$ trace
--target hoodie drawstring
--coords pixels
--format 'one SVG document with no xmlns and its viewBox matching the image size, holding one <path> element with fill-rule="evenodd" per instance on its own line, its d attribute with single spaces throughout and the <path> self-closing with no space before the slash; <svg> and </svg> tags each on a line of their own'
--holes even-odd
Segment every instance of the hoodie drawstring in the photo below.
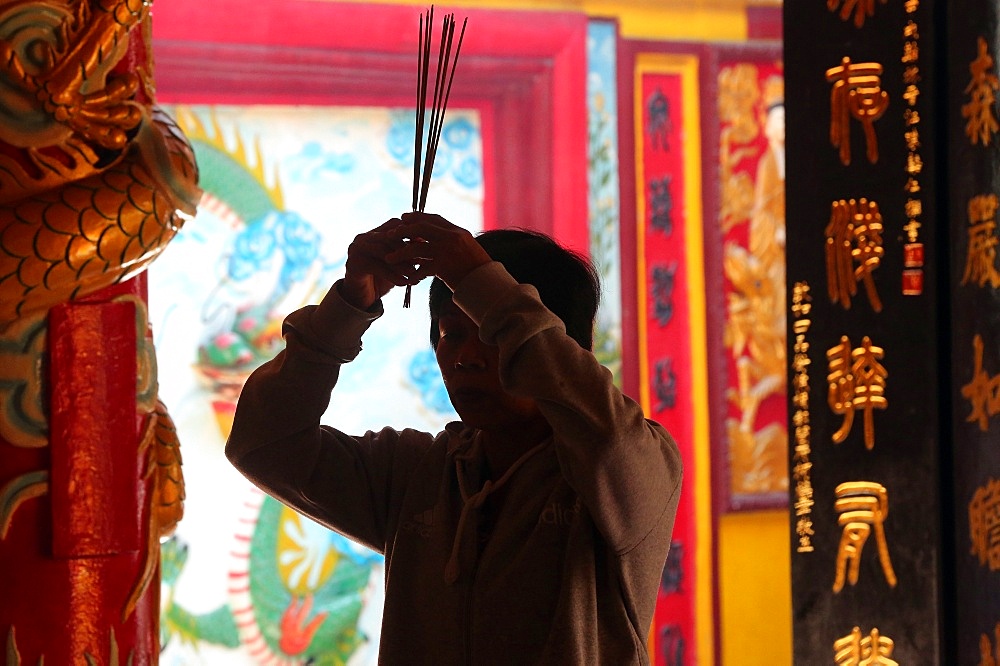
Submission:
<svg viewBox="0 0 1000 666">
<path fill-rule="evenodd" d="M 459 562 L 459 554 L 463 535 L 468 517 L 474 510 L 478 510 L 485 502 L 490 493 L 503 487 L 520 466 L 549 443 L 544 441 L 527 452 L 513 464 L 508 469 L 495 484 L 491 480 L 487 480 L 479 491 L 470 496 L 467 491 L 461 467 L 463 461 L 456 459 L 455 461 L 460 491 L 464 501 L 457 527 L 450 556 L 444 574 L 446 583 L 451 584 L 456 582 L 460 573 Z"/>
</svg>

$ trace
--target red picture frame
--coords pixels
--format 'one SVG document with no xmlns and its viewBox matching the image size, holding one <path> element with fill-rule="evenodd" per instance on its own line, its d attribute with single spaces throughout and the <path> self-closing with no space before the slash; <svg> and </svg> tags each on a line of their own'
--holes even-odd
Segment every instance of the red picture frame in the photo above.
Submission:
<svg viewBox="0 0 1000 666">
<path fill-rule="evenodd" d="M 153 10 L 153 45 L 158 103 L 345 105 L 414 107 L 416 94 L 418 24 L 423 7 L 286 0 L 259 0 L 251 5 L 233 0 L 165 0 Z M 472 108 L 481 112 L 484 165 L 484 228 L 516 226 L 540 230 L 583 252 L 588 250 L 587 197 L 586 15 L 582 13 L 453 9 L 435 5 L 435 17 L 454 12 L 458 22 L 468 21 L 448 108 Z"/>
</svg>

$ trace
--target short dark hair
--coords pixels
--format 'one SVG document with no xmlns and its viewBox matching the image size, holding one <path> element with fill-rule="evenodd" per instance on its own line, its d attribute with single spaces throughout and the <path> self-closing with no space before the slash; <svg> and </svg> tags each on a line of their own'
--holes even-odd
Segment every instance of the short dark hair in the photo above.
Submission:
<svg viewBox="0 0 1000 666">
<path fill-rule="evenodd" d="M 594 324 L 600 299 L 600 279 L 592 263 L 582 255 L 562 246 L 549 236 L 535 231 L 513 228 L 486 231 L 476 236 L 476 240 L 492 259 L 501 263 L 516 281 L 535 286 L 544 305 L 564 322 L 568 335 L 585 349 L 592 350 Z M 439 339 L 438 320 L 442 304 L 452 298 L 452 291 L 436 276 L 430 286 L 429 307 L 431 319 L 430 340 L 435 350 Z"/>
</svg>

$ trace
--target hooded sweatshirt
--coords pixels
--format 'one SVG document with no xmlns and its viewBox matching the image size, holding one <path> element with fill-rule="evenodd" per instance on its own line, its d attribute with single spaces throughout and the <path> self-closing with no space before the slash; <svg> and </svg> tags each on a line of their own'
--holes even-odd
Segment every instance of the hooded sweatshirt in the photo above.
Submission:
<svg viewBox="0 0 1000 666">
<path fill-rule="evenodd" d="M 556 664 L 617 665 L 649 663 L 647 640 L 662 570 L 668 553 L 681 484 L 682 466 L 674 439 L 614 385 L 611 373 L 567 335 L 562 321 L 545 308 L 533 286 L 518 284 L 498 262 L 476 268 L 456 286 L 454 301 L 478 326 L 481 341 L 498 347 L 500 380 L 507 392 L 534 399 L 551 427 L 551 435 L 521 456 L 498 479 L 489 478 L 480 431 L 455 421 L 438 434 L 388 428 L 354 437 L 321 424 L 341 367 L 361 351 L 361 335 L 383 311 L 380 301 L 365 313 L 344 302 L 335 284 L 321 303 L 292 312 L 284 321 L 285 349 L 249 377 L 240 398 L 226 452 L 233 465 L 262 490 L 316 521 L 385 555 L 385 602 L 379 652 L 380 664 Z"/>
</svg>

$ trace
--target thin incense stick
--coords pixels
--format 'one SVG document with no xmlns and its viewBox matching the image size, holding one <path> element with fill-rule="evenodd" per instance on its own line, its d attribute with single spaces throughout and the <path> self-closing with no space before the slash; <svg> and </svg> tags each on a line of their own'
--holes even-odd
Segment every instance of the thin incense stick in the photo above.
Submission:
<svg viewBox="0 0 1000 666">
<path fill-rule="evenodd" d="M 433 38 L 433 4 L 428 11 L 422 14 L 419 21 L 417 94 L 415 122 L 412 209 L 420 212 L 424 211 L 435 158 L 444 122 L 445 113 L 468 19 L 464 20 L 455 51 L 453 60 L 451 60 L 451 51 L 454 38 L 455 24 L 454 14 L 445 15 L 442 26 L 426 145 L 423 145 L 426 116 L 427 92 L 429 77 L 430 55 Z M 411 298 L 411 286 L 407 285 L 402 306 L 409 307 Z M 421 153 L 423 153 L 423 164 L 421 164 Z M 449 61 L 452 66 L 449 73 Z"/>
<path fill-rule="evenodd" d="M 425 14 L 421 14 L 419 25 L 418 54 L 418 69 L 416 99 L 416 108 L 414 144 L 414 153 L 412 205 L 412 210 L 417 211 L 419 201 L 421 181 L 419 177 L 421 169 L 421 160 L 427 80 L 433 10 L 433 5 L 425 18 Z"/>
</svg>

